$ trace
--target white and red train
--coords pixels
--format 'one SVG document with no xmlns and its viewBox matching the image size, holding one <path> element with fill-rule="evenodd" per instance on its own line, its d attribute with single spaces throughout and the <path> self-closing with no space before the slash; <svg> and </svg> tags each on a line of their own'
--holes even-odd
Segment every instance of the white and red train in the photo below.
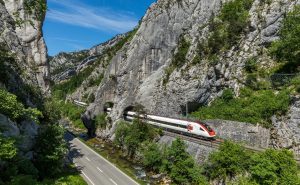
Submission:
<svg viewBox="0 0 300 185">
<path fill-rule="evenodd" d="M 147 116 L 140 115 L 140 118 L 145 118 L 146 122 L 152 125 L 164 128 L 178 132 L 189 135 L 191 135 L 199 137 L 210 138 L 214 138 L 216 135 L 215 131 L 206 124 L 201 122 L 197 122 L 188 120 L 183 120 L 177 119 L 158 116 L 152 115 L 145 115 Z M 124 113 L 124 117 L 129 120 L 132 120 L 138 117 L 137 113 L 132 111 L 128 111 Z M 112 109 L 110 108 L 105 109 L 109 113 Z"/>
</svg>

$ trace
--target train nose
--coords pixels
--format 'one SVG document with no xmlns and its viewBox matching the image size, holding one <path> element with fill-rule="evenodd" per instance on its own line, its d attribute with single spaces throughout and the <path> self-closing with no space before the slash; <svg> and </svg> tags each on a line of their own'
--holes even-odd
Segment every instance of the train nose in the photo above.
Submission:
<svg viewBox="0 0 300 185">
<path fill-rule="evenodd" d="M 211 130 L 209 133 L 210 136 L 212 137 L 216 136 L 216 134 L 214 130 Z"/>
</svg>

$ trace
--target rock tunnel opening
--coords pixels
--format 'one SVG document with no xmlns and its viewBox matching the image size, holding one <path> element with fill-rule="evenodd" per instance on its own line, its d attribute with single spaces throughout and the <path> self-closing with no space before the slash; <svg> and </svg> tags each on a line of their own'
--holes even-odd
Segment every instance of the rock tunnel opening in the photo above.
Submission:
<svg viewBox="0 0 300 185">
<path fill-rule="evenodd" d="M 103 109 L 105 110 L 103 111 L 107 111 L 107 108 L 113 108 L 114 104 L 113 102 L 106 102 L 104 105 Z"/>
<path fill-rule="evenodd" d="M 187 116 L 186 115 L 196 111 L 202 106 L 204 105 L 202 104 L 194 101 L 192 102 L 187 102 L 186 104 L 182 105 L 180 105 L 180 109 L 183 116 Z"/>
</svg>

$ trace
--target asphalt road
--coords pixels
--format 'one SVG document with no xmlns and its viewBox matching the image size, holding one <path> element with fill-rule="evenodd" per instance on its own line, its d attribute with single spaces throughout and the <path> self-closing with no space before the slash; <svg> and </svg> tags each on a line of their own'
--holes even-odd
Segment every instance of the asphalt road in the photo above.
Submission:
<svg viewBox="0 0 300 185">
<path fill-rule="evenodd" d="M 108 161 L 94 151 L 78 139 L 69 133 L 65 133 L 65 138 L 69 145 L 70 149 L 69 157 L 81 172 L 82 176 L 86 181 L 90 185 L 137 185 L 138 183 L 133 180 L 128 176 L 121 171 Z"/>
</svg>

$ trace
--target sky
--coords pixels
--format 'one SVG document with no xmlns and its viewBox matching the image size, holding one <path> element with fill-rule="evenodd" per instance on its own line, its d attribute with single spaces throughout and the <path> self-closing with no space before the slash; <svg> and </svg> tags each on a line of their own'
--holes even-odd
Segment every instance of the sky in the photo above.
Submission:
<svg viewBox="0 0 300 185">
<path fill-rule="evenodd" d="M 44 36 L 48 49 L 48 53 L 51 57 L 61 52 L 68 52 L 88 49 L 95 45 L 102 43 L 121 33 L 125 33 L 133 29 L 138 23 L 138 22 L 144 15 L 149 6 L 157 0 L 48 0 L 48 9 L 43 27 Z"/>
</svg>

